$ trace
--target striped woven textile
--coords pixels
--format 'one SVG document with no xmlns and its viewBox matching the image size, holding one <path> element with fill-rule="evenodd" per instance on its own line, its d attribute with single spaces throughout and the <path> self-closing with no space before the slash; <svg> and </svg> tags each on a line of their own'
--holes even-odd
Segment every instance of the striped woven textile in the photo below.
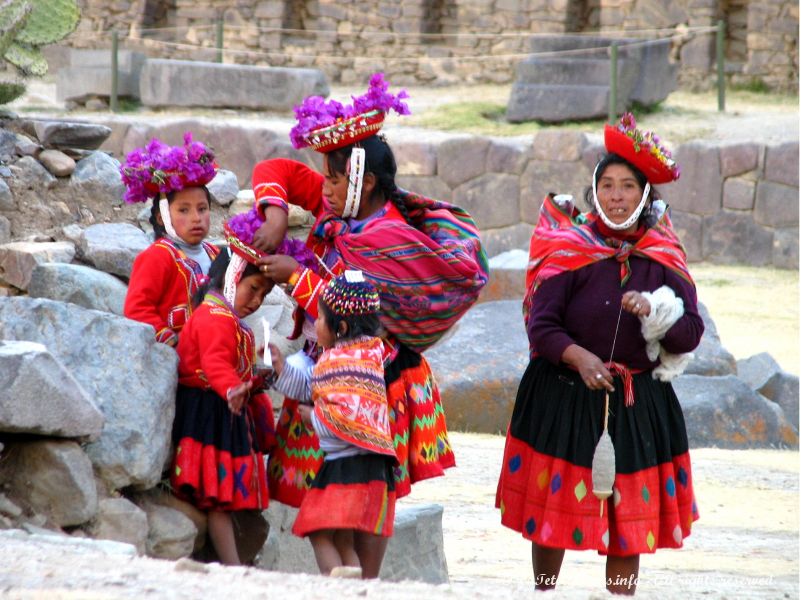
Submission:
<svg viewBox="0 0 801 600">
<path fill-rule="evenodd" d="M 391 219 L 376 219 L 358 232 L 350 232 L 346 223 L 331 212 L 320 217 L 311 235 L 322 241 L 333 242 L 347 268 L 362 270 L 378 290 L 381 298 L 381 320 L 385 327 L 401 342 L 417 352 L 421 352 L 436 342 L 475 302 L 488 279 L 488 263 L 474 220 L 461 208 L 405 191 L 399 191 L 408 209 L 410 223 Z"/>
<path fill-rule="evenodd" d="M 314 367 L 311 384 L 315 415 L 337 438 L 365 450 L 394 457 L 395 451 L 389 425 L 386 387 L 384 379 L 382 341 L 376 337 L 365 337 L 340 343 L 324 352 Z"/>
<path fill-rule="evenodd" d="M 616 240 L 605 239 L 590 226 L 595 219 L 594 215 L 583 214 L 570 202 L 559 205 L 550 194 L 545 199 L 540 210 L 539 220 L 531 239 L 526 279 L 526 293 L 523 305 L 526 324 L 534 294 L 542 282 L 553 276 L 569 271 L 576 270 L 602 260 L 614 258 L 620 262 L 621 287 L 628 280 L 630 273 L 628 258 L 632 254 L 650 259 L 670 269 L 687 281 L 693 283 L 686 262 L 686 253 L 673 227 L 666 209 L 654 225 L 646 230 L 642 237 L 634 243 Z"/>
</svg>

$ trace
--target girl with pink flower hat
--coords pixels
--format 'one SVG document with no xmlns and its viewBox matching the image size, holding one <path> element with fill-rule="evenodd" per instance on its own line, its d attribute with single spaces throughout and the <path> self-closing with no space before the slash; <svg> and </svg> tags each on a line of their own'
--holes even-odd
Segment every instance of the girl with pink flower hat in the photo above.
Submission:
<svg viewBox="0 0 801 600">
<path fill-rule="evenodd" d="M 124 316 L 148 324 L 154 328 L 157 341 L 176 347 L 179 333 L 191 314 L 191 298 L 202 282 L 219 250 L 206 241 L 210 224 L 210 193 L 206 186 L 216 175 L 213 151 L 200 142 L 193 141 L 191 133 L 186 132 L 183 146 L 170 146 L 154 138 L 143 148 L 137 148 L 128 155 L 120 170 L 126 188 L 125 201 L 129 203 L 143 203 L 152 198 L 150 222 L 154 230 L 155 242 L 138 255 L 134 262 L 124 306 Z"/>
</svg>

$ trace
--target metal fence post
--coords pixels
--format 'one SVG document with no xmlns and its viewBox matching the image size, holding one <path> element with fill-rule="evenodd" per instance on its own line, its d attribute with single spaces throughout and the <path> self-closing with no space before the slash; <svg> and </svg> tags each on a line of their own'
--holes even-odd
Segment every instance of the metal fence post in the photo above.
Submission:
<svg viewBox="0 0 801 600">
<path fill-rule="evenodd" d="M 110 110 L 113 112 L 118 112 L 119 107 L 118 102 L 118 89 L 119 85 L 118 74 L 118 33 L 115 29 L 112 33 L 111 54 L 111 82 L 110 105 Z"/>
<path fill-rule="evenodd" d="M 223 44 L 224 40 L 223 23 L 223 19 L 218 19 L 216 23 L 216 33 L 217 63 L 223 63 Z"/>
<path fill-rule="evenodd" d="M 717 24 L 716 41 L 717 75 L 718 99 L 718 111 L 721 112 L 725 111 L 725 78 L 724 69 L 725 55 L 724 57 L 725 24 L 723 20 L 719 20 Z"/>
<path fill-rule="evenodd" d="M 608 123 L 612 124 L 615 123 L 617 111 L 616 112 L 618 85 L 617 69 L 618 49 L 617 42 L 613 41 L 610 47 L 610 74 L 609 95 L 608 118 Z"/>
</svg>

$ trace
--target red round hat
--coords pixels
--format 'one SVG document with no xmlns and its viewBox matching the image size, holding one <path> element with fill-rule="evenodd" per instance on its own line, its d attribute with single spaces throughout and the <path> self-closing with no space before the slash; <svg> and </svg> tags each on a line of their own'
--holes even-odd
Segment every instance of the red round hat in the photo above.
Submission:
<svg viewBox="0 0 801 600">
<path fill-rule="evenodd" d="M 680 169 L 671 156 L 669 151 L 660 144 L 659 138 L 651 132 L 642 132 L 636 128 L 636 124 L 633 117 L 630 113 L 625 113 L 621 119 L 620 124 L 616 126 L 606 125 L 604 132 L 604 141 L 607 152 L 617 154 L 638 168 L 646 177 L 651 184 L 662 184 L 672 182 L 680 177 Z"/>
<path fill-rule="evenodd" d="M 250 263 L 255 264 L 258 258 L 266 256 L 267 254 L 247 243 L 233 230 L 230 220 L 223 225 L 224 234 L 227 242 L 232 251 L 237 254 Z"/>
</svg>

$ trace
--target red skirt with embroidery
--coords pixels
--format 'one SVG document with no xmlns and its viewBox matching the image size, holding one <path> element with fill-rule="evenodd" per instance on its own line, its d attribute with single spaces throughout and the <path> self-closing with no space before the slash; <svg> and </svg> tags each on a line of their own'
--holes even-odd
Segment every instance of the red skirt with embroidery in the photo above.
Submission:
<svg viewBox="0 0 801 600">
<path fill-rule="evenodd" d="M 389 409 L 389 417 L 398 463 L 394 468 L 396 498 L 408 495 L 414 482 L 443 475 L 445 469 L 455 465 L 455 458 L 448 439 L 445 416 L 438 389 L 429 365 L 424 357 L 401 345 L 398 354 L 385 371 Z M 298 401 L 286 398 L 276 428 L 277 443 L 270 456 L 268 474 L 271 498 L 292 506 L 299 507 L 316 474 L 322 466 L 323 454 L 313 429 L 304 425 L 297 410 Z"/>
<path fill-rule="evenodd" d="M 689 534 L 698 514 L 693 492 L 691 468 L 685 423 L 678 400 L 670 384 L 653 380 L 650 371 L 633 375 L 635 402 L 630 408 L 624 405 L 622 380 L 615 378 L 615 392 L 610 395 L 608 430 L 615 448 L 616 474 L 611 497 L 601 502 L 593 495 L 591 469 L 593 454 L 603 427 L 604 392 L 588 390 L 577 373 L 567 368 L 555 367 L 543 358 L 534 358 L 521 380 L 507 437 L 496 499 L 503 525 L 520 532 L 524 537 L 541 546 L 578 550 L 591 549 L 603 554 L 623 556 L 654 552 L 658 548 L 679 548 Z"/>
<path fill-rule="evenodd" d="M 314 531 L 330 529 L 350 529 L 390 538 L 393 532 L 396 495 L 392 466 L 395 458 L 377 454 L 363 454 L 324 462 L 311 487 L 305 495 L 292 530 L 295 535 L 303 537 Z"/>
<path fill-rule="evenodd" d="M 267 508 L 269 498 L 263 455 L 256 447 L 257 431 L 247 411 L 238 416 L 231 413 L 226 402 L 213 391 L 179 385 L 176 400 L 176 412 L 172 434 L 175 451 L 170 480 L 174 495 L 191 503 L 201 510 L 232 511 Z"/>
</svg>

